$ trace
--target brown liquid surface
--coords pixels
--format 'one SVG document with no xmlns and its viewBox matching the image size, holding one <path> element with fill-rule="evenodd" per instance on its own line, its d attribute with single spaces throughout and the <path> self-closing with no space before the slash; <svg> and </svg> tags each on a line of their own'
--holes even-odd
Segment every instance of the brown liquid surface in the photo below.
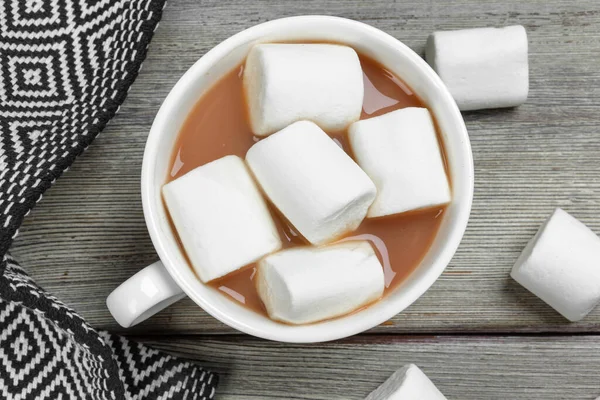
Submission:
<svg viewBox="0 0 600 400">
<path fill-rule="evenodd" d="M 252 134 L 247 119 L 242 84 L 243 63 L 225 76 L 203 95 L 189 114 L 178 136 L 171 162 L 171 170 L 166 182 L 174 180 L 195 168 L 222 157 L 232 154 L 245 158 L 246 152 L 259 139 Z M 408 276 L 418 266 L 430 247 L 440 226 L 445 206 L 381 219 L 365 219 L 357 230 L 343 240 L 355 238 L 368 240 L 373 244 L 384 267 L 386 286 L 385 295 Z M 361 120 L 406 107 L 425 107 L 421 100 L 398 78 L 368 58 L 360 57 L 364 76 L 365 92 Z M 255 264 L 208 284 L 258 313 L 266 314 L 253 282 Z M 285 248 L 306 244 L 280 215 L 270 206 Z M 346 132 L 329 133 L 347 153 L 351 154 Z"/>
</svg>

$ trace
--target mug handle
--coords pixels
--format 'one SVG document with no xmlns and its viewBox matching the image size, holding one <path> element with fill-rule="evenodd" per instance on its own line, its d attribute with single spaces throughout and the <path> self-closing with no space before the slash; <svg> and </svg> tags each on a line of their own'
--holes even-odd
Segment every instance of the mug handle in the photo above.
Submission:
<svg viewBox="0 0 600 400">
<path fill-rule="evenodd" d="M 107 298 L 106 304 L 113 318 L 124 328 L 129 328 L 147 319 L 172 304 L 183 298 L 185 294 L 172 278 L 160 260 L 138 272 L 113 290 Z"/>
</svg>

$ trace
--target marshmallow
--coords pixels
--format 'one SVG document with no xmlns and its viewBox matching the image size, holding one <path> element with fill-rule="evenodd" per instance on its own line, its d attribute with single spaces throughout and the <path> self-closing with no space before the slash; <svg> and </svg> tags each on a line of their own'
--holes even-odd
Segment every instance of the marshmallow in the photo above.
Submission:
<svg viewBox="0 0 600 400">
<path fill-rule="evenodd" d="M 557 208 L 527 245 L 517 260 L 512 270 L 511 277 L 571 321 L 578 321 L 587 315 L 600 301 L 600 238 L 582 223 L 561 209 Z"/>
<path fill-rule="evenodd" d="M 242 160 L 236 156 L 227 156 L 194 169 L 183 176 L 165 185 L 162 190 L 165 202 L 180 239 L 193 268 L 203 282 L 214 280 L 253 262 L 264 256 L 281 248 L 281 241 L 266 204 Z"/>
<path fill-rule="evenodd" d="M 412 210 L 432 207 L 448 203 L 452 198 L 442 159 L 433 122 L 429 111 L 424 108 L 409 107 L 391 112 L 380 116 L 356 122 L 349 129 L 349 139 L 355 158 L 360 166 L 374 182 L 377 188 L 377 195 L 367 214 L 368 217 L 377 217 L 401 213 Z"/>
<path fill-rule="evenodd" d="M 438 74 L 454 98 L 460 110 L 470 110 L 518 106 L 526 101 L 528 94 L 528 46 L 526 30 L 521 26 L 511 26 L 503 28 L 484 28 L 437 32 L 429 36 L 426 47 L 426 60 Z"/>
<path fill-rule="evenodd" d="M 365 400 L 446 400 L 446 398 L 420 369 L 415 365 L 409 364 L 394 373 L 381 385 L 374 391 L 367 396 Z"/>
<path fill-rule="evenodd" d="M 294 227 L 312 244 L 322 244 L 330 242 L 346 233 L 356 229 L 363 219 L 376 194 L 376 189 L 373 183 L 354 161 L 324 132 L 312 122 L 302 121 L 293 124 L 271 136 L 260 141 L 251 147 L 246 156 L 246 161 L 266 195 Z"/>
<path fill-rule="evenodd" d="M 271 319 L 292 324 L 306 324 L 340 316 L 355 310 L 380 298 L 384 289 L 384 278 L 383 269 L 371 245 L 366 241 L 348 241 L 324 247 L 299 247 L 286 250 L 267 256 L 259 262 L 256 281 L 257 291 L 266 308 Z"/>
<path fill-rule="evenodd" d="M 362 69 L 356 52 L 350 47 L 328 44 L 259 44 L 252 48 L 246 60 L 243 82 L 249 109 L 250 124 L 254 135 L 266 136 L 281 129 L 294 122 L 302 120 L 311 120 L 325 130 L 336 131 L 345 129 L 348 125 L 360 118 L 364 94 Z"/>
</svg>

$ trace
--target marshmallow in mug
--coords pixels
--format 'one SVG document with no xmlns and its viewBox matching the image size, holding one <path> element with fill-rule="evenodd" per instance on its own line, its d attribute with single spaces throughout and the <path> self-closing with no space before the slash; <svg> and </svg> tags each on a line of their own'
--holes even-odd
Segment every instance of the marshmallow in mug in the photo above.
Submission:
<svg viewBox="0 0 600 400">
<path fill-rule="evenodd" d="M 515 280 L 571 321 L 578 321 L 585 317 L 600 301 L 600 238 L 582 223 L 558 207 L 527 245 L 516 262 L 512 270 L 511 275 Z"/>
<path fill-rule="evenodd" d="M 329 131 L 339 131 L 360 118 L 364 92 L 362 70 L 358 56 L 352 48 L 346 46 L 327 44 L 258 44 L 252 48 L 246 60 L 243 80 L 249 111 L 249 118 L 252 131 L 256 136 L 266 136 L 284 128 L 290 124 L 302 120 L 311 120 L 323 129 Z"/>
<path fill-rule="evenodd" d="M 415 364 L 409 364 L 394 373 L 381 385 L 374 391 L 367 396 L 365 400 L 442 400 L 446 400 L 446 398 L 423 372 Z"/>
<path fill-rule="evenodd" d="M 254 182 L 242 159 L 236 156 L 227 156 L 196 168 L 164 186 L 162 190 L 165 202 L 176 230 L 194 270 L 204 283 L 221 277 L 255 261 L 268 254 L 280 249 L 282 244 L 275 225 L 266 204 Z"/>
<path fill-rule="evenodd" d="M 452 198 L 432 117 L 426 108 L 408 107 L 379 116 L 353 123 L 349 129 L 349 139 L 355 158 L 360 166 L 374 182 L 377 188 L 377 195 L 367 214 L 368 217 L 378 217 L 390 215 L 447 204 Z"/>
<path fill-rule="evenodd" d="M 472 110 L 518 106 L 526 101 L 528 94 L 528 46 L 526 30 L 521 26 L 510 26 L 503 28 L 483 28 L 436 32 L 430 35 L 427 41 L 426 52 L 426 60 L 438 74 L 453 96 L 460 110 Z"/>
<path fill-rule="evenodd" d="M 384 278 L 383 269 L 371 245 L 365 241 L 349 241 L 323 247 L 299 247 L 281 251 L 266 257 L 259 262 L 256 281 L 258 293 L 272 319 L 292 324 L 306 324 L 344 315 L 376 300 L 382 296 L 384 288 Z"/>
<path fill-rule="evenodd" d="M 282 214 L 310 243 L 318 245 L 327 243 L 357 228 L 364 218 L 376 194 L 376 187 L 365 173 L 326 133 L 313 123 L 308 121 L 299 121 L 254 144 L 247 153 L 246 160 L 253 174 L 266 195 Z"/>
</svg>

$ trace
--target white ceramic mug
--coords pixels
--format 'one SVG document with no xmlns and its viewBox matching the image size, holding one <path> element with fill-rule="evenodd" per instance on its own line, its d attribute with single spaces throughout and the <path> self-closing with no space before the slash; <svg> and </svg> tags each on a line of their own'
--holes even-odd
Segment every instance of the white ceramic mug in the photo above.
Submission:
<svg viewBox="0 0 600 400">
<path fill-rule="evenodd" d="M 379 325 L 405 309 L 426 291 L 443 272 L 457 249 L 466 228 L 472 203 L 474 182 L 473 162 L 469 139 L 461 114 L 447 89 L 440 79 L 420 56 L 392 36 L 363 23 L 336 17 L 318 16 L 302 16 L 275 20 L 255 26 L 235 35 L 216 46 L 193 65 L 176 84 L 163 103 L 155 119 L 147 140 L 142 169 L 142 195 L 144 214 L 151 238 L 161 261 L 143 269 L 112 292 L 107 300 L 108 308 L 117 321 L 124 327 L 135 325 L 187 295 L 212 316 L 238 330 L 258 337 L 285 342 L 318 342 L 338 339 L 359 333 Z M 199 281 L 188 265 L 169 224 L 166 210 L 161 199 L 161 188 L 167 177 L 169 164 L 177 135 L 186 117 L 199 98 L 224 75 L 242 62 L 253 44 L 260 42 L 279 42 L 283 41 L 309 41 L 334 42 L 349 45 L 359 52 L 377 61 L 408 84 L 425 103 L 434 115 L 441 131 L 448 160 L 453 190 L 453 197 L 434 242 L 418 268 L 382 300 L 360 312 L 323 322 L 301 326 L 292 326 L 275 322 L 246 308 Z"/>
</svg>

